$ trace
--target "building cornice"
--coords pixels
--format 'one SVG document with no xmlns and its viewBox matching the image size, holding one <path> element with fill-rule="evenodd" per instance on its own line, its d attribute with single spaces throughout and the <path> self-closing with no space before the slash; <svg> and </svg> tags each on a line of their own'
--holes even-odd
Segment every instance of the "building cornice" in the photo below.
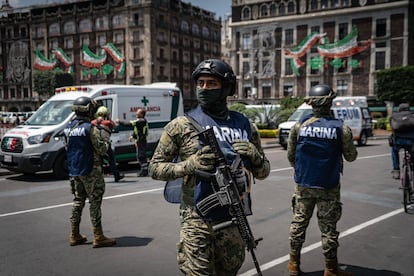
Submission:
<svg viewBox="0 0 414 276">
<path fill-rule="evenodd" d="M 379 4 L 362 7 L 353 7 L 341 9 L 337 9 L 325 11 L 321 11 L 297 15 L 299 14 L 284 16 L 267 18 L 254 20 L 249 20 L 236 22 L 232 22 L 228 25 L 232 28 L 237 27 L 253 27 L 253 25 L 262 25 L 272 23 L 281 23 L 294 21 L 298 19 L 299 16 L 301 20 L 313 19 L 318 18 L 331 18 L 337 16 L 353 14 L 359 13 L 376 12 L 376 13 L 380 10 L 386 10 L 398 8 L 407 8 L 409 5 L 409 0 L 405 0 L 403 1 L 388 3 Z"/>
</svg>

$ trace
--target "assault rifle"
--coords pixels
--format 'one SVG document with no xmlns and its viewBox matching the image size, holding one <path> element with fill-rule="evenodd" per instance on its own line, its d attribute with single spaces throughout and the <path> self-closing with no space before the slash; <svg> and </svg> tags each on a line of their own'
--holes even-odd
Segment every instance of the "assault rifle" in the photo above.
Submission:
<svg viewBox="0 0 414 276">
<path fill-rule="evenodd" d="M 200 140 L 202 144 L 210 146 L 217 159 L 216 164 L 216 171 L 213 173 L 202 171 L 197 171 L 197 173 L 200 177 L 211 180 L 215 193 L 214 195 L 216 202 L 223 206 L 229 205 L 232 220 L 221 223 L 214 226 L 213 229 L 216 230 L 222 229 L 230 226 L 234 224 L 238 227 L 238 230 L 246 246 L 247 251 L 249 251 L 252 257 L 256 269 L 259 276 L 262 275 L 254 250 L 262 238 L 255 240 L 246 216 L 243 205 L 235 180 L 233 179 L 232 172 L 239 167 L 241 160 L 239 154 L 231 166 L 228 165 L 224 155 L 220 148 L 215 136 L 213 128 L 206 129 L 198 134 Z"/>
</svg>

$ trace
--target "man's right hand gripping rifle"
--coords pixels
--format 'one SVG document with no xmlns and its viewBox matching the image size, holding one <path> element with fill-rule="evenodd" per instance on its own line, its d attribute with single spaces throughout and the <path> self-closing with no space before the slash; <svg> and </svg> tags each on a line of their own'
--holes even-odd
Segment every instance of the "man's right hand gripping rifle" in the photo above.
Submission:
<svg viewBox="0 0 414 276">
<path fill-rule="evenodd" d="M 240 166 L 241 158 L 237 155 L 232 165 L 228 165 L 224 155 L 219 146 L 212 127 L 198 134 L 202 147 L 198 152 L 186 160 L 185 169 L 186 173 L 195 174 L 204 179 L 209 180 L 215 192 L 214 197 L 216 199 L 208 200 L 205 205 L 197 204 L 197 207 L 200 213 L 208 212 L 208 208 L 219 203 L 223 206 L 228 205 L 232 220 L 215 225 L 213 229 L 218 230 L 232 225 L 236 225 L 248 251 L 250 252 L 256 268 L 258 275 L 262 275 L 259 264 L 253 251 L 261 239 L 255 239 L 252 232 L 245 213 L 244 208 L 245 208 L 235 181 L 233 172 L 237 170 Z"/>
</svg>

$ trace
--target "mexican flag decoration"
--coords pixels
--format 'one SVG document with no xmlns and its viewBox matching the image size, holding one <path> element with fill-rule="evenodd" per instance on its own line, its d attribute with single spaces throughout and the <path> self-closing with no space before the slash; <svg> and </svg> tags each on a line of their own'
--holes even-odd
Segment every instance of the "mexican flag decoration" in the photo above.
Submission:
<svg viewBox="0 0 414 276">
<path fill-rule="evenodd" d="M 124 61 L 124 57 L 122 53 L 111 43 L 107 43 L 106 45 L 102 46 L 102 47 L 113 59 L 116 63 L 120 63 Z"/>
<path fill-rule="evenodd" d="M 347 36 L 340 40 L 335 43 L 317 46 L 318 51 L 321 56 L 331 58 L 342 58 L 351 56 L 359 53 L 370 47 L 371 43 L 371 40 L 363 41 L 365 42 L 358 43 L 357 39 L 358 33 L 356 26 L 353 26 L 352 31 Z"/>
<path fill-rule="evenodd" d="M 64 64 L 66 68 L 71 67 L 69 66 L 73 65 L 73 61 L 60 47 L 53 52 L 55 57 Z"/>
<path fill-rule="evenodd" d="M 35 69 L 44 71 L 47 70 L 52 70 L 56 65 L 56 59 L 52 58 L 49 59 L 44 56 L 39 49 L 36 49 L 35 54 L 34 64 L 33 66 Z"/>
<path fill-rule="evenodd" d="M 291 58 L 290 63 L 292 69 L 295 75 L 299 77 L 299 68 L 306 64 L 299 58 L 309 53 L 311 48 L 318 42 L 317 48 L 319 55 L 310 59 L 310 65 L 312 69 L 317 69 L 330 65 L 338 70 L 340 68 L 345 65 L 343 59 L 357 54 L 367 49 L 371 46 L 371 41 L 370 39 L 363 41 L 357 41 L 358 34 L 358 30 L 356 26 L 353 26 L 350 33 L 342 39 L 334 43 L 329 43 L 325 33 L 320 34 L 313 32 L 304 38 L 297 47 L 290 49 L 284 51 L 284 55 L 289 58 Z M 360 64 L 360 62 L 356 60 L 351 60 L 350 65 L 353 68 L 357 68 Z M 329 63 L 328 59 L 333 59 Z"/>
<path fill-rule="evenodd" d="M 89 48 L 88 46 L 84 44 L 83 47 L 82 55 L 81 64 L 82 65 L 89 68 L 96 67 L 100 68 L 105 62 L 107 57 L 106 53 L 104 49 L 99 49 L 97 54 L 93 53 Z"/>
</svg>

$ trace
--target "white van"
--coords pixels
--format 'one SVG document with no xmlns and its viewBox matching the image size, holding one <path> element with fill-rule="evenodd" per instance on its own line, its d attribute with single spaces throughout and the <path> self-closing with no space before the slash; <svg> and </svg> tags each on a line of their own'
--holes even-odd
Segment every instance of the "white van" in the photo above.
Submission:
<svg viewBox="0 0 414 276">
<path fill-rule="evenodd" d="M 372 119 L 369 112 L 366 97 L 360 96 L 351 96 L 347 97 L 336 97 L 333 101 L 331 109 L 335 118 L 341 119 L 351 128 L 353 135 L 353 139 L 360 146 L 366 145 L 369 137 L 373 137 L 372 126 Z M 279 125 L 279 143 L 285 150 L 287 147 L 287 141 L 290 130 L 292 126 L 306 116 L 312 114 L 312 107 L 304 102 L 289 118 L 287 121 Z"/>
<path fill-rule="evenodd" d="M 183 114 L 183 102 L 181 90 L 173 83 L 153 83 L 155 84 L 137 86 L 133 85 L 92 85 L 57 88 L 55 95 L 46 102 L 23 124 L 12 129 L 5 134 L 1 142 L 0 153 L 0 166 L 12 171 L 30 174 L 41 171 L 53 170 L 55 176 L 59 178 L 67 178 L 66 154 L 63 141 L 63 130 L 68 123 L 75 115 L 71 110 L 72 102 L 83 95 L 97 99 L 98 103 L 107 107 L 114 122 L 118 118 L 122 121 L 128 122 L 136 118 L 135 112 L 140 107 L 146 108 L 146 118 L 149 124 L 148 153 L 149 157 L 158 142 L 164 126 L 174 118 Z M 134 142 L 129 142 L 128 138 L 132 132 L 131 128 L 120 127 L 110 136 L 117 162 L 137 161 Z"/>
</svg>

